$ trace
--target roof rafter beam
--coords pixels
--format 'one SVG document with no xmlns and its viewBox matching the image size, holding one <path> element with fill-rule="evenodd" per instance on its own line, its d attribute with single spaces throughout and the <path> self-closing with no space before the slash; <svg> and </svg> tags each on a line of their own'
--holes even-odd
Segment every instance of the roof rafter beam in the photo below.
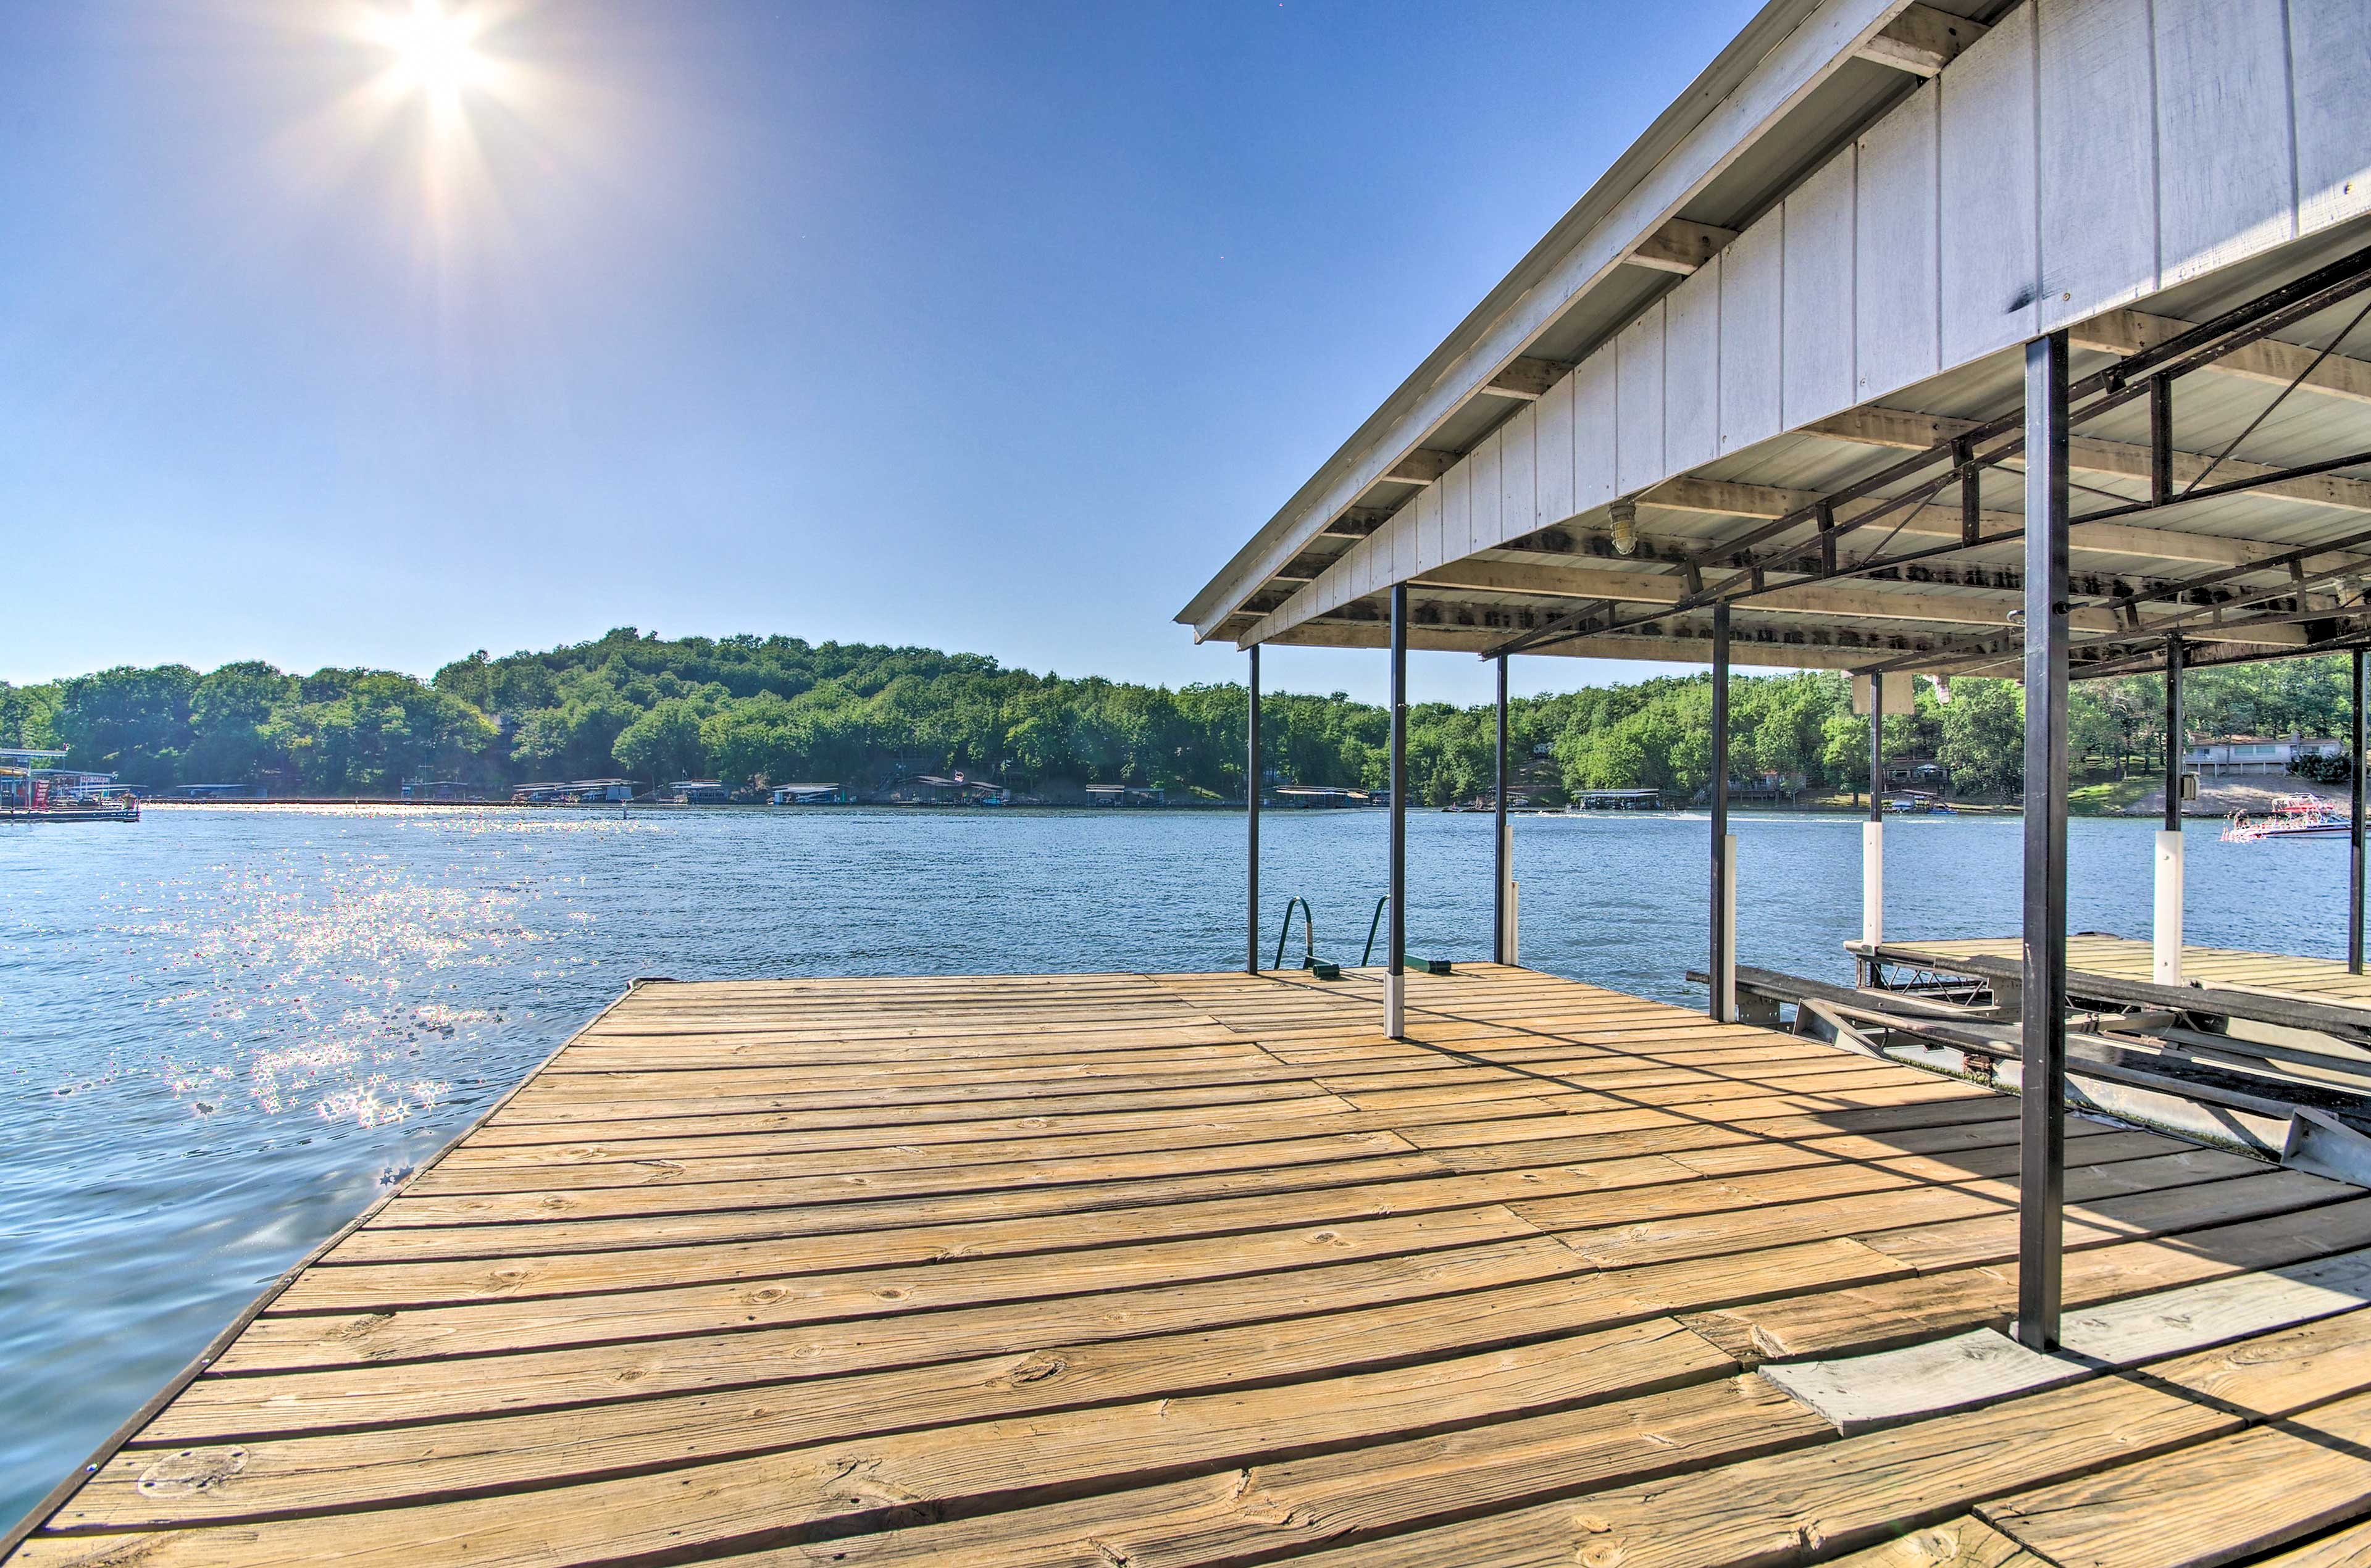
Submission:
<svg viewBox="0 0 2371 1568">
<path fill-rule="evenodd" d="M 2008 612 L 2020 603 L 2011 592 L 1988 591 L 1954 595 L 1870 587 L 1830 587 L 1810 584 L 1779 589 L 1737 606 L 1746 612 L 1904 620 L 1930 624 L 1999 628 L 2009 624 Z M 1684 578 L 1650 571 L 1625 571 L 1562 565 L 1516 565 L 1472 559 L 1423 573 L 1413 586 L 1675 605 L 1688 595 Z M 2111 611 L 2077 608 L 2070 617 L 2077 630 L 2112 632 L 2120 626 Z"/>
<path fill-rule="evenodd" d="M 1363 538 L 1378 529 L 1394 514 L 1396 508 L 1354 507 L 1335 519 L 1317 537 Z"/>
<path fill-rule="evenodd" d="M 1733 632 L 1729 654 L 1733 664 L 1765 667 L 1848 670 L 1864 667 L 1874 654 L 1889 651 L 1872 645 L 1835 646 L 1810 640 L 1760 640 Z M 1676 635 L 1635 635 L 1567 640 L 1539 651 L 1571 657 L 1646 658 L 1681 663 L 1710 663 L 1711 647 L 1708 633 L 1690 628 Z M 1386 620 L 1343 617 L 1336 611 L 1296 626 L 1270 641 L 1290 645 L 1372 648 L 1387 645 L 1388 630 Z M 1410 625 L 1409 645 L 1427 650 L 1485 652 L 1505 637 L 1504 629 L 1418 623 Z"/>
<path fill-rule="evenodd" d="M 1941 442 L 1983 429 L 1979 421 L 1868 406 L 1804 426 L 1804 432 L 1857 444 L 1901 450 L 1924 451 Z M 2252 493 L 2349 512 L 2371 513 L 2371 482 L 2333 474 L 2320 474 L 2278 480 L 2253 490 Z M 2151 453 L 2145 446 L 2075 434 L 2069 441 L 2069 465 L 2078 472 L 2148 482 Z M 2227 457 L 2219 463 L 2203 455 L 2178 450 L 2171 454 L 2174 484 L 2179 487 L 2199 480 L 2211 469 L 2218 480 L 2254 478 L 2280 472 L 2269 466 Z M 2022 471 L 2022 458 L 2013 455 L 2001 461 Z"/>
<path fill-rule="evenodd" d="M 1462 454 L 1446 449 L 1418 448 L 1405 455 L 1381 478 L 1385 481 L 1423 486 L 1436 482 L 1460 460 Z"/>
<path fill-rule="evenodd" d="M 1481 388 L 1481 392 L 1491 396 L 1534 402 L 1572 367 L 1563 361 L 1537 356 L 1521 356 L 1511 362 Z"/>
<path fill-rule="evenodd" d="M 1674 217 L 1662 225 L 1624 258 L 1629 265 L 1687 276 L 1698 271 L 1718 252 L 1737 237 L 1737 231 Z"/>
<path fill-rule="evenodd" d="M 2076 553 L 2147 557 L 2214 566 L 2240 566 L 2287 551 L 2288 545 L 2192 534 L 2119 523 L 2097 523 L 2072 531 L 2071 545 Z M 1755 519 L 1786 517 L 1818 500 L 1816 492 L 1683 478 L 1664 482 L 1638 497 L 1641 505 Z M 1937 502 L 1901 522 L 1903 537 L 1947 539 L 1961 536 L 1957 508 Z M 2023 529 L 2023 514 L 1986 510 L 1978 514 L 1985 532 Z M 1836 509 L 1837 521 L 1845 524 L 1880 502 L 1851 502 Z"/>
<path fill-rule="evenodd" d="M 2316 620 L 2365 613 L 2362 606 L 2346 606 L 2341 602 L 2305 610 L 2307 593 L 2326 584 L 2340 584 L 2360 570 L 2356 559 L 2343 552 L 2371 545 L 2371 529 L 2324 544 L 2296 548 L 2265 564 L 2292 567 L 2292 581 L 2274 588 L 2217 593 L 2223 584 L 2242 576 L 2247 568 L 2229 568 L 2182 582 L 2120 594 L 2111 598 L 2104 608 L 2129 616 L 2111 632 L 2088 634 L 2070 645 L 2075 652 L 2102 646 L 2139 642 L 2173 634 L 2204 638 L 2206 629 L 2288 623 L 2303 616 Z M 1995 638 L 1949 636 L 1938 642 L 1937 651 L 1945 657 L 1974 651 L 1989 654 L 1997 646 Z M 2144 619 L 2139 607 L 2145 604 L 2171 605 L 2164 615 Z M 2233 611 L 2257 608 L 2261 618 L 2226 619 Z M 2251 640 L 2282 641 L 2276 637 Z"/>
<path fill-rule="evenodd" d="M 1987 33 L 1987 28 L 1926 5 L 1914 3 L 1855 52 L 1858 59 L 1899 69 L 1926 80 L 1937 76 L 1954 59 Z"/>
<path fill-rule="evenodd" d="M 2371 404 L 2371 361 L 2331 354 L 2316 362 L 2319 351 L 2276 339 L 2263 337 L 2200 366 L 2199 372 L 2285 387 L 2295 381 L 2304 389 Z M 2135 353 L 2195 329 L 2196 323 L 2129 310 L 2111 311 L 2069 329 L 2070 340 L 2076 347 L 2124 355 Z"/>
</svg>

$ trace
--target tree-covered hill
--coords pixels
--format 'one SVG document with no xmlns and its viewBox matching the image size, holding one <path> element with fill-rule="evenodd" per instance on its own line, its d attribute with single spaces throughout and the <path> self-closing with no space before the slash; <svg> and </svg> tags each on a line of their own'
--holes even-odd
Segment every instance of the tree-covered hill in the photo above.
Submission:
<svg viewBox="0 0 2371 1568">
<path fill-rule="evenodd" d="M 622 775 L 649 782 L 712 776 L 738 784 L 829 779 L 866 790 L 898 773 L 966 771 L 1030 789 L 1124 781 L 1237 800 L 1243 792 L 1244 690 L 1235 684 L 1170 688 L 1010 670 L 981 655 L 751 636 L 667 640 L 623 628 L 590 642 L 492 659 L 481 651 L 444 666 L 427 684 L 401 673 L 333 668 L 301 676 L 247 662 L 202 674 L 182 665 L 117 669 L 0 691 L 0 744 L 66 746 L 72 766 L 115 773 L 137 787 L 270 781 L 283 793 L 390 794 L 406 780 L 458 779 L 494 789 L 526 780 Z M 1545 744 L 1569 788 L 1658 787 L 1688 796 L 1707 780 L 1710 680 L 1699 674 L 1655 678 L 1515 702 L 1510 729 L 1523 755 Z M 1844 675 L 1806 673 L 1738 677 L 1732 687 L 1733 755 L 1739 775 L 1774 773 L 1848 788 L 1866 776 L 1868 721 L 1852 716 Z M 1889 754 L 1941 757 L 1961 794 L 2002 794 L 2017 786 L 2021 743 L 2021 692 L 2011 682 L 1959 680 L 1947 703 L 1922 679 L 1914 714 L 1888 716 Z M 2333 657 L 2193 673 L 2186 690 L 2192 733 L 2342 733 L 2348 720 L 2345 663 Z M 1384 782 L 1387 714 L 1339 695 L 1271 695 L 1265 707 L 1269 764 L 1285 781 L 1374 787 Z M 1491 780 L 1492 709 L 1425 703 L 1411 709 L 1410 777 L 1414 798 L 1438 803 L 1478 795 Z M 2076 752 L 2100 766 L 2148 765 L 2162 755 L 2161 683 L 2141 676 L 2076 686 L 2070 709 Z"/>
</svg>

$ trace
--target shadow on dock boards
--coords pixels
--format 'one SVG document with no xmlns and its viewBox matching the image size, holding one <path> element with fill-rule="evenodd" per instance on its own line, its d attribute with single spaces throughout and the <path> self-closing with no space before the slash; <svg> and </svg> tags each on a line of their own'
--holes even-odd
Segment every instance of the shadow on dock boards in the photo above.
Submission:
<svg viewBox="0 0 2371 1568">
<path fill-rule="evenodd" d="M 2187 1496 L 2158 1467 L 2222 1469 L 2225 1444 L 2302 1446 L 2313 1484 L 2242 1511 L 2209 1487 L 2200 1515 L 2264 1533 L 2323 1514 L 2371 1375 L 2371 1315 L 2358 1310 L 2371 1197 L 2350 1186 L 2142 1130 L 2076 1118 L 2069 1126 L 2067 1297 L 2072 1315 L 2121 1312 L 2122 1354 L 2036 1378 L 1988 1354 L 2015 1298 L 2017 1103 L 1976 1084 L 1523 970 L 1485 965 L 1409 977 L 1408 1042 L 1381 1037 L 1375 974 L 1128 974 L 640 984 L 456 1145 L 306 1267 L 38 1521 L 12 1562 L 775 1561 L 872 1562 L 1357 1562 L 1720 1561 L 1812 1521 L 1825 1558 L 1984 1510 L 1985 1528 L 2038 1542 L 2059 1525 L 2050 1490 L 2144 1475 L 2159 1498 Z M 1869 1414 L 1855 1357 L 1946 1346 L 1936 1397 Z M 1896 1402 L 1927 1373 L 1879 1364 Z"/>
</svg>

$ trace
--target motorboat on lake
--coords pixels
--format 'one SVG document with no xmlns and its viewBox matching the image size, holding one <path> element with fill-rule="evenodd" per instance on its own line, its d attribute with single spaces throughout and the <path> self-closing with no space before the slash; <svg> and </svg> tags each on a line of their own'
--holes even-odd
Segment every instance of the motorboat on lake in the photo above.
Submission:
<svg viewBox="0 0 2371 1568">
<path fill-rule="evenodd" d="M 2232 813 L 2221 836 L 2225 842 L 2256 842 L 2268 839 L 2309 836 L 2331 836 L 2351 833 L 2352 816 L 2312 795 L 2280 796 L 2270 811 L 2253 813 L 2243 811 Z"/>
</svg>

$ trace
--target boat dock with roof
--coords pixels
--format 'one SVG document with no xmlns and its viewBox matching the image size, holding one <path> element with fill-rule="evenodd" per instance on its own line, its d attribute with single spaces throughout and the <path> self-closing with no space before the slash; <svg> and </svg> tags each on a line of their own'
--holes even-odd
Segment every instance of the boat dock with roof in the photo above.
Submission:
<svg viewBox="0 0 2371 1568">
<path fill-rule="evenodd" d="M 283 1282 L 0 1549 L 11 1564 L 932 1564 L 1340 1568 L 2255 1564 L 2325 1568 L 2371 1560 L 2371 1147 L 2344 1073 L 2367 1043 L 2360 770 L 2344 964 L 2187 946 L 2179 818 L 2156 837 L 2149 942 L 2099 944 L 2065 929 L 2066 682 L 2161 668 L 2178 735 L 2182 670 L 2206 663 L 2352 653 L 2362 755 L 2371 613 L 2371 43 L 2358 0 L 1772 0 L 1674 105 L 1200 592 L 1179 618 L 1249 654 L 1249 781 L 1262 780 L 1258 651 L 1272 641 L 1388 649 L 1393 696 L 1388 962 L 1330 978 L 1260 967 L 1260 790 L 1249 790 L 1242 972 L 638 984 L 459 1141 Z M 1714 668 L 1702 1012 L 1520 969 L 1504 721 L 1508 659 L 1531 654 L 1696 661 Z M 1857 985 L 1825 986 L 1740 963 L 1726 679 L 1736 663 L 1851 670 L 1874 722 Z M 2027 734 L 2022 923 L 2013 941 L 1905 941 L 1885 930 L 1882 720 L 1916 674 L 2022 676 Z M 1418 966 L 1405 951 L 1408 651 L 1494 659 L 1501 707 L 1493 963 Z M 2169 1136 L 2175 1106 L 2248 1134 Z"/>
</svg>

